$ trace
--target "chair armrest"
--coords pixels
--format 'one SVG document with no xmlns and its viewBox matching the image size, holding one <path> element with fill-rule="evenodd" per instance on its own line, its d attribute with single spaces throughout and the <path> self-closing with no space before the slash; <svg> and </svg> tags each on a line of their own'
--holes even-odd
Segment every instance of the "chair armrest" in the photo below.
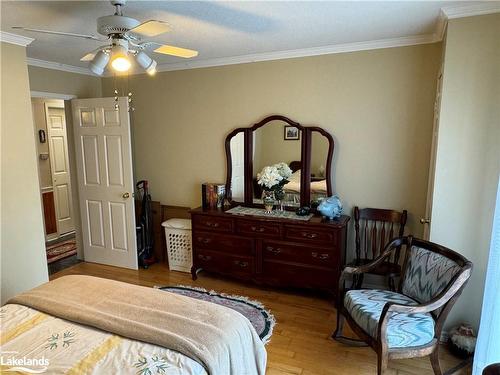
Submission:
<svg viewBox="0 0 500 375">
<path fill-rule="evenodd" d="M 385 304 L 380 317 L 378 328 L 379 339 L 385 339 L 385 334 L 387 323 L 393 313 L 404 313 L 408 314 L 427 313 L 434 311 L 442 307 L 450 301 L 451 299 L 460 295 L 462 289 L 468 280 L 471 274 L 471 266 L 467 266 L 459 273 L 458 273 L 445 289 L 433 299 L 426 303 L 414 305 L 403 305 L 389 302 Z"/>
<path fill-rule="evenodd" d="M 365 273 L 369 271 L 374 268 L 381 263 L 393 253 L 396 249 L 404 244 L 408 243 L 408 237 L 400 237 L 393 240 L 386 245 L 382 253 L 375 259 L 371 262 L 367 264 L 357 267 L 345 267 L 341 274 L 338 285 L 338 306 L 341 306 L 345 290 L 345 280 L 348 275 L 357 275 Z"/>
<path fill-rule="evenodd" d="M 376 258 L 371 262 L 361 266 L 355 267 L 345 267 L 342 273 L 340 278 L 339 285 L 341 285 L 347 275 L 352 275 L 365 273 L 375 268 L 387 258 L 399 247 L 407 243 L 406 237 L 401 237 L 395 239 L 386 245 L 382 253 Z"/>
<path fill-rule="evenodd" d="M 381 319 L 387 306 L 387 312 L 404 313 L 426 313 L 434 311 L 440 308 L 448 302 L 457 293 L 470 277 L 471 271 L 470 267 L 465 269 L 455 276 L 455 280 L 450 283 L 438 296 L 426 303 L 411 306 L 398 304 L 388 303 L 384 307 L 381 317 Z"/>
</svg>

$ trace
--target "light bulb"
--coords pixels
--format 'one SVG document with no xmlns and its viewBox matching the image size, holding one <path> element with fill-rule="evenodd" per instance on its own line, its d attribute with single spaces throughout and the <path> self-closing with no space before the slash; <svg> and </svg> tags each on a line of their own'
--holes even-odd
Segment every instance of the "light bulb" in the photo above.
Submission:
<svg viewBox="0 0 500 375">
<path fill-rule="evenodd" d="M 112 49 L 111 64 L 112 68 L 117 71 L 122 72 L 128 71 L 130 69 L 131 65 L 128 54 L 128 49 L 126 45 L 114 44 Z M 120 39 L 115 43 L 123 43 Z"/>
<path fill-rule="evenodd" d="M 117 71 L 122 72 L 124 72 L 130 69 L 131 65 L 130 61 L 125 57 L 124 56 L 120 56 L 115 58 L 114 58 L 112 62 L 111 63 L 112 67 Z"/>
</svg>

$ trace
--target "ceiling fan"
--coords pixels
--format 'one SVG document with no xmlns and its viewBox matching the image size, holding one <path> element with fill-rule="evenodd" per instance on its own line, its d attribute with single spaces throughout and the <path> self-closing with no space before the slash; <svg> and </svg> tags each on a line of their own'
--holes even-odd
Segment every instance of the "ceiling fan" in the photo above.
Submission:
<svg viewBox="0 0 500 375">
<path fill-rule="evenodd" d="M 153 52 L 185 58 L 190 58 L 198 55 L 198 51 L 158 43 L 151 41 L 143 41 L 143 37 L 153 37 L 171 31 L 171 27 L 167 22 L 155 20 L 149 20 L 142 23 L 134 18 L 123 16 L 122 7 L 126 4 L 126 0 L 110 0 L 111 4 L 115 7 L 115 14 L 97 18 L 97 32 L 109 39 L 103 40 L 93 35 L 80 34 L 15 26 L 13 28 L 33 32 L 82 38 L 101 41 L 108 43 L 88 53 L 79 60 L 84 61 L 90 61 L 89 67 L 92 72 L 101 76 L 109 62 L 114 70 L 121 72 L 129 71 L 131 65 L 130 56 L 134 57 L 136 61 L 148 74 L 153 75 L 156 71 L 157 62 L 145 53 L 146 49 L 155 48 Z"/>
</svg>

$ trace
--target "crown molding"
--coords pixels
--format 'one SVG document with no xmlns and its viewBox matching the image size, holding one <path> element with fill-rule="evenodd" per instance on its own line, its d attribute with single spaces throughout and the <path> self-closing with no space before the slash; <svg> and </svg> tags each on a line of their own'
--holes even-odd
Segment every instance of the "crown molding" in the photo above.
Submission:
<svg viewBox="0 0 500 375">
<path fill-rule="evenodd" d="M 31 90 L 33 91 L 30 91 L 30 96 L 33 98 L 57 99 L 62 100 L 70 100 L 76 98 L 76 95 L 68 94 L 63 94 L 47 92 L 35 91 Z"/>
<path fill-rule="evenodd" d="M 475 4 L 459 6 L 452 6 L 440 8 L 442 12 L 447 19 L 453 19 L 467 17 L 489 14 L 500 12 L 500 1 L 490 1 L 488 2 L 479 4 Z"/>
<path fill-rule="evenodd" d="M 34 41 L 34 39 L 27 37 L 2 31 L 0 31 L 0 41 L 3 42 L 21 46 L 25 47 L 29 45 L 30 43 Z"/>
<path fill-rule="evenodd" d="M 158 72 L 181 70 L 211 67 L 238 64 L 257 62 L 314 56 L 361 51 L 388 48 L 434 43 L 439 41 L 434 34 L 429 35 L 425 35 L 386 39 L 325 46 L 309 48 L 253 54 L 243 55 L 239 56 L 190 61 L 178 63 L 160 64 L 156 67 Z"/>
<path fill-rule="evenodd" d="M 434 34 L 437 39 L 441 41 L 442 40 L 444 40 L 445 35 L 448 21 L 447 17 L 442 8 L 441 7 L 440 11 L 436 25 L 435 32 Z"/>
<path fill-rule="evenodd" d="M 96 77 L 88 68 L 79 67 L 56 62 L 48 61 L 32 58 L 27 58 L 27 64 L 31 66 L 41 67 L 43 68 L 56 70 L 63 71 L 80 74 L 88 75 Z"/>
</svg>

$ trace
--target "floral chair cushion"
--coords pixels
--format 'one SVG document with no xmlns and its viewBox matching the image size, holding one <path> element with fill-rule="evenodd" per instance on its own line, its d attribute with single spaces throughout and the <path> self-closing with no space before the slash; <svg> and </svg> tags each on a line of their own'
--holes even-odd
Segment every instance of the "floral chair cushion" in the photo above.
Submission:
<svg viewBox="0 0 500 375">
<path fill-rule="evenodd" d="M 345 296 L 344 305 L 355 322 L 367 333 L 373 338 L 377 338 L 378 334 L 378 325 L 381 313 L 383 308 L 387 302 L 393 302 L 398 304 L 411 305 L 417 305 L 416 301 L 399 293 L 383 290 L 374 290 L 363 289 L 348 291 Z M 389 319 L 387 325 L 387 339 L 389 348 L 406 348 L 428 344 L 434 337 L 434 320 L 430 314 L 413 314 L 393 313 Z"/>
<path fill-rule="evenodd" d="M 402 291 L 405 295 L 409 296 L 422 303 L 427 302 L 434 298 L 448 286 L 452 278 L 461 270 L 460 266 L 448 258 L 439 254 L 419 247 L 413 246 L 410 251 L 406 270 L 402 287 Z"/>
</svg>

